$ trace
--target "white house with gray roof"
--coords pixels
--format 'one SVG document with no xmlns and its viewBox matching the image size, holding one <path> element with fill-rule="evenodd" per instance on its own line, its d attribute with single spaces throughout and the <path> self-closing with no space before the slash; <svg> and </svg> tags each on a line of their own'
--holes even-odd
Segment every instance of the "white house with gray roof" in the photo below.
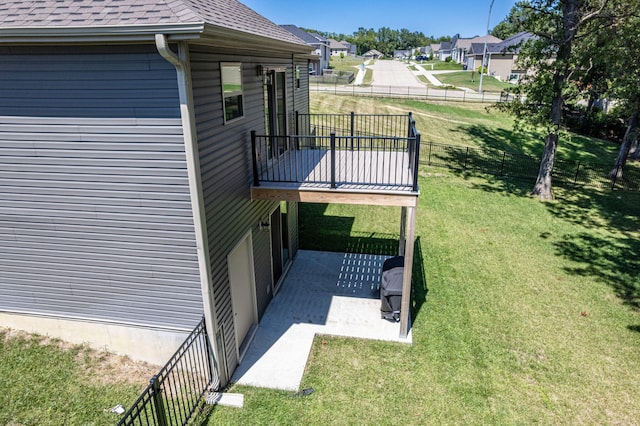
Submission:
<svg viewBox="0 0 640 426">
<path fill-rule="evenodd" d="M 223 383 L 230 377 L 297 248 L 297 203 L 251 199 L 251 130 L 266 134 L 285 134 L 292 111 L 309 112 L 308 69 L 312 50 L 308 44 L 235 0 L 11 0 L 0 3 L 0 255 L 0 325 L 42 333 L 80 343 L 84 342 L 154 363 L 164 363 L 204 314 Z"/>
</svg>

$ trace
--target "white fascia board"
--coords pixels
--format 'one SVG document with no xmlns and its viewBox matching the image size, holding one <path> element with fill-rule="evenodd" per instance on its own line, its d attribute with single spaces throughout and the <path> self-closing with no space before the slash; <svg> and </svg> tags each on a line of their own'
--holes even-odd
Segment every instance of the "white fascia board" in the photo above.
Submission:
<svg viewBox="0 0 640 426">
<path fill-rule="evenodd" d="M 204 22 L 189 23 L 149 25 L 110 26 L 88 27 L 84 26 L 74 27 L 69 26 L 51 27 L 13 27 L 0 29 L 0 45 L 4 44 L 79 43 L 124 42 L 155 41 L 155 34 L 167 34 L 173 40 L 198 39 L 204 30 Z"/>
</svg>

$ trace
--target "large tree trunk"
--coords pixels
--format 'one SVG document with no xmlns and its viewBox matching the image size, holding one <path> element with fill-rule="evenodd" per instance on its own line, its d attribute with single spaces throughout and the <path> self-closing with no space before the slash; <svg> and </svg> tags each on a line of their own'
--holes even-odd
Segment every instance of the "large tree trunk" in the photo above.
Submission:
<svg viewBox="0 0 640 426">
<path fill-rule="evenodd" d="M 640 120 L 640 111 L 636 110 L 631 116 L 628 121 L 628 125 L 621 145 L 613 168 L 607 175 L 608 178 L 613 179 L 617 179 L 622 178 L 623 173 L 623 169 L 626 163 L 632 144 L 636 140 L 638 133 L 638 127 Z"/>
<path fill-rule="evenodd" d="M 578 0 L 565 0 L 562 5 L 562 38 L 558 43 L 558 48 L 555 60 L 556 67 L 553 76 L 551 98 L 550 122 L 553 123 L 553 130 L 548 133 L 545 139 L 545 145 L 536 182 L 531 194 L 537 196 L 542 200 L 548 200 L 553 199 L 552 186 L 552 174 L 562 117 L 562 109 L 564 102 L 563 88 L 570 73 L 570 66 L 569 61 L 572 51 L 572 44 L 580 23 L 582 1 Z"/>
<path fill-rule="evenodd" d="M 552 184 L 552 176 L 558 140 L 558 132 L 550 133 L 546 136 L 544 150 L 541 161 L 538 175 L 533 189 L 531 194 L 537 196 L 542 200 L 548 200 L 553 199 Z"/>
</svg>

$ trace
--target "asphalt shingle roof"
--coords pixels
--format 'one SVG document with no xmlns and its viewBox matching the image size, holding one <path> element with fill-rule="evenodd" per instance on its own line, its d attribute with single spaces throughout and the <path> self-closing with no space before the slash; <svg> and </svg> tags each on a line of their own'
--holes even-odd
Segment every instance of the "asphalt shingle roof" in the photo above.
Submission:
<svg viewBox="0 0 640 426">
<path fill-rule="evenodd" d="M 13 28 L 45 28 L 126 26 L 202 23 L 212 26 L 224 28 L 298 44 L 302 43 L 300 39 L 236 0 L 38 0 L 34 1 L 24 0 L 5 0 L 0 3 L 0 29 Z"/>
</svg>

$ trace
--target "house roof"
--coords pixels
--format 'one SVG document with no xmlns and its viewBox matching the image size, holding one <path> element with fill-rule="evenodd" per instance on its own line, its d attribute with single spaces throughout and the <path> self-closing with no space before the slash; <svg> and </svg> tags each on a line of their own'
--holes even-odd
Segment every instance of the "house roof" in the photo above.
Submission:
<svg viewBox="0 0 640 426">
<path fill-rule="evenodd" d="M 140 38 L 158 33 L 169 35 L 176 39 L 196 38 L 230 33 L 250 35 L 298 45 L 303 44 L 302 40 L 236 0 L 41 0 L 37 1 L 21 0 L 7 0 L 0 3 L 0 42 L 15 41 L 26 42 L 47 36 L 66 37 L 113 37 L 136 36 Z"/>
<path fill-rule="evenodd" d="M 316 34 L 309 33 L 294 25 L 281 25 L 282 29 L 283 28 L 297 37 L 302 40 L 309 44 L 319 44 L 326 41 Z"/>
<path fill-rule="evenodd" d="M 450 50 L 451 48 L 451 42 L 444 42 L 444 41 L 440 43 L 439 48 L 440 51 L 446 50 Z"/>
<path fill-rule="evenodd" d="M 362 56 L 376 56 L 381 57 L 379 56 L 384 56 L 384 54 L 377 50 L 373 49 L 372 49 L 368 51 Z"/>
<path fill-rule="evenodd" d="M 496 37 L 492 35 L 487 35 L 483 36 L 478 36 L 471 38 L 460 38 L 456 40 L 455 44 L 452 48 L 469 50 L 473 43 L 480 43 L 484 44 L 485 40 L 489 43 L 498 43 L 502 41 L 501 39 Z"/>
<path fill-rule="evenodd" d="M 348 50 L 348 47 L 344 45 L 336 40 L 334 39 L 330 38 L 328 39 L 329 45 L 331 50 Z"/>
<path fill-rule="evenodd" d="M 522 32 L 514 35 L 502 41 L 495 43 L 487 43 L 487 53 L 518 53 L 521 49 L 522 45 L 535 37 L 532 33 Z M 484 42 L 481 43 L 472 43 L 469 53 L 474 54 L 483 54 Z"/>
<path fill-rule="evenodd" d="M 536 38 L 532 33 L 524 32 L 520 32 L 508 38 L 503 41 L 496 44 L 495 48 L 500 52 L 509 52 L 518 53 L 521 49 L 523 44 L 530 40 Z"/>
<path fill-rule="evenodd" d="M 438 52 L 440 48 L 440 44 L 436 43 L 437 44 L 430 44 L 431 50 L 431 51 L 436 52 Z"/>
</svg>

